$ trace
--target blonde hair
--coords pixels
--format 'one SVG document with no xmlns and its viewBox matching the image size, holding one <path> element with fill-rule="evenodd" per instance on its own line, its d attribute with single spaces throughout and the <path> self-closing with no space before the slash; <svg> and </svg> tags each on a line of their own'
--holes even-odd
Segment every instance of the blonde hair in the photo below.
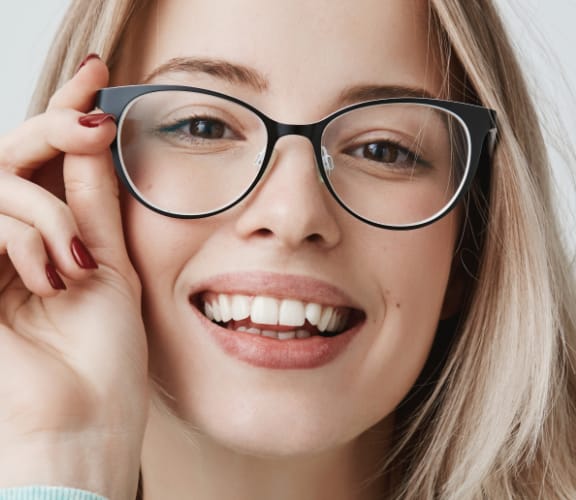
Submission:
<svg viewBox="0 0 576 500">
<path fill-rule="evenodd" d="M 446 66 L 459 69 L 459 94 L 498 111 L 499 143 L 492 161 L 489 192 L 484 203 L 481 191 L 476 193 L 478 226 L 475 273 L 469 280 L 469 301 L 446 349 L 445 359 L 431 386 L 410 411 L 406 424 L 399 428 L 393 454 L 383 458 L 381 473 L 396 478 L 390 497 L 406 499 L 496 499 L 513 498 L 576 499 L 576 446 L 573 429 L 576 422 L 576 377 L 575 373 L 576 325 L 576 296 L 574 278 L 565 252 L 551 201 L 551 170 L 542 133 L 520 69 L 497 12 L 489 0 L 430 0 L 430 20 Z M 64 22 L 47 61 L 31 111 L 36 114 L 44 109 L 52 92 L 73 74 L 79 62 L 90 52 L 97 52 L 113 68 L 124 30 L 134 13 L 149 1 L 125 0 L 75 0 Z"/>
</svg>

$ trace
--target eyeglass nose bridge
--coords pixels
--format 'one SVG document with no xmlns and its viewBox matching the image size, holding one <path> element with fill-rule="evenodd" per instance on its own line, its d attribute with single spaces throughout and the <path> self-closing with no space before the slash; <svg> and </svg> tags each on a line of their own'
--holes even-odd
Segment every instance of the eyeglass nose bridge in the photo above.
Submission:
<svg viewBox="0 0 576 500">
<path fill-rule="evenodd" d="M 269 147 L 271 151 L 274 149 L 278 140 L 283 137 L 293 135 L 300 136 L 308 139 L 312 145 L 316 156 L 318 156 L 318 145 L 320 141 L 320 137 L 321 131 L 318 123 L 308 124 L 288 124 L 277 122 L 271 120 L 268 126 L 269 141 L 270 143 Z"/>
<path fill-rule="evenodd" d="M 320 171 L 322 167 L 328 175 L 334 168 L 333 160 L 326 148 L 321 145 L 321 138 L 325 123 L 321 122 L 306 124 L 290 124 L 282 123 L 270 120 L 268 128 L 269 136 L 269 155 L 271 156 L 278 140 L 284 136 L 295 135 L 304 137 L 308 139 L 312 145 L 318 170 L 319 180 L 323 183 L 325 182 L 322 174 Z M 259 154 L 258 154 L 259 167 L 264 158 Z"/>
</svg>

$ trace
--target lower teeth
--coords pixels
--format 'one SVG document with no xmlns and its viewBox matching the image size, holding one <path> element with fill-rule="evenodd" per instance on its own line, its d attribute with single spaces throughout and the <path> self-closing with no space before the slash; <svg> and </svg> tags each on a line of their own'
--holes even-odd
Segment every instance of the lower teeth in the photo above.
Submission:
<svg viewBox="0 0 576 500">
<path fill-rule="evenodd" d="M 287 340 L 296 338 L 301 339 L 307 338 L 313 336 L 309 331 L 301 329 L 299 330 L 285 331 L 281 332 L 272 330 L 263 330 L 253 327 L 249 327 L 241 326 L 237 327 L 235 331 L 257 335 L 260 335 L 281 340 Z"/>
</svg>

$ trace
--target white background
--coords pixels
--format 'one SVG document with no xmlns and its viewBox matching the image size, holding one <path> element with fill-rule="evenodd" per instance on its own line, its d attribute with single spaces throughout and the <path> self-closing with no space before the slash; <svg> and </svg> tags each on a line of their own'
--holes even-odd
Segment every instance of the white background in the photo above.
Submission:
<svg viewBox="0 0 576 500">
<path fill-rule="evenodd" d="M 548 138 L 549 145 L 555 144 L 558 138 L 568 138 L 574 146 L 576 136 L 576 0 L 495 0 L 496 4 L 501 8 L 514 40 L 527 67 L 532 90 L 547 117 L 561 116 L 561 122 L 551 126 Z M 51 39 L 70 0 L 0 0 L 0 91 L 0 134 L 6 133 L 22 121 L 26 113 L 27 104 L 33 91 L 44 57 L 48 50 Z M 560 185 L 564 187 L 559 200 L 564 209 L 565 232 L 572 245 L 576 249 L 576 218 L 568 213 L 576 214 L 576 195 L 573 185 L 569 185 L 570 174 L 566 168 L 556 168 Z M 576 162 L 572 161 L 572 172 L 576 171 Z M 553 151 L 555 163 L 561 163 Z"/>
</svg>

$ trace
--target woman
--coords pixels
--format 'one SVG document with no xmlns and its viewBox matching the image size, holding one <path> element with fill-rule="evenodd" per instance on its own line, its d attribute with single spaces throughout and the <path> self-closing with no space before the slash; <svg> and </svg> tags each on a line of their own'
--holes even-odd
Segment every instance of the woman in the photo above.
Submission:
<svg viewBox="0 0 576 500">
<path fill-rule="evenodd" d="M 0 141 L 2 265 L 2 381 L 0 498 L 98 498 L 189 498 L 372 499 L 379 498 L 573 498 L 576 493 L 574 467 L 574 286 L 554 221 L 545 148 L 525 86 L 499 20 L 490 2 L 426 1 L 215 2 L 74 1 L 54 47 L 36 103 L 37 115 Z M 113 151 L 121 186 L 117 186 L 109 144 Z"/>
</svg>

